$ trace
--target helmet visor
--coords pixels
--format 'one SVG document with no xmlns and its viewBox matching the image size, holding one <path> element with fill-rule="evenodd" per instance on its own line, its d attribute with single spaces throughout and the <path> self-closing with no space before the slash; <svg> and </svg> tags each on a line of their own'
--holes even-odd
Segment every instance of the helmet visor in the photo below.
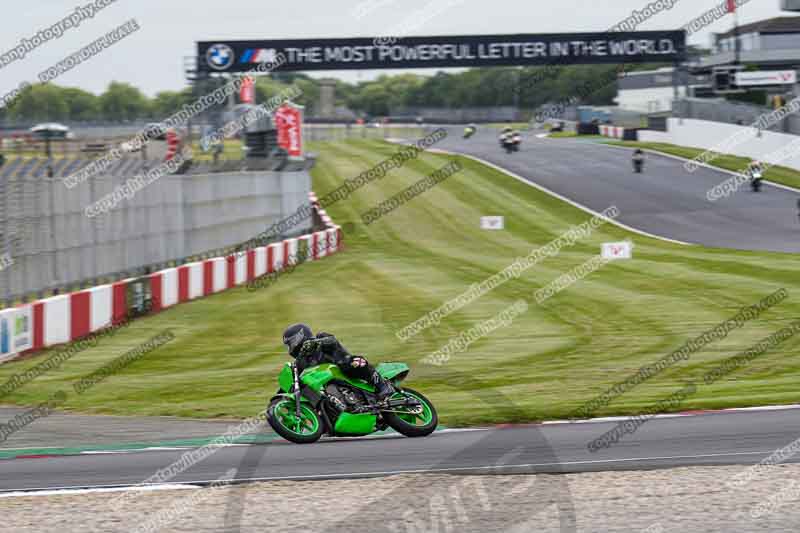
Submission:
<svg viewBox="0 0 800 533">
<path fill-rule="evenodd" d="M 297 351 L 304 341 L 305 337 L 304 333 L 301 329 L 293 335 L 288 337 L 284 337 L 283 341 L 286 346 L 288 351 L 291 355 L 295 355 Z"/>
</svg>

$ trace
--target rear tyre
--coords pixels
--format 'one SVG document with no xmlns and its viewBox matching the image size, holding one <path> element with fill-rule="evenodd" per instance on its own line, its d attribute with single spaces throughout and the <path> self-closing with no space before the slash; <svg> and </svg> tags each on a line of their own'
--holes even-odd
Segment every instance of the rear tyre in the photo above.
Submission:
<svg viewBox="0 0 800 533">
<path fill-rule="evenodd" d="M 301 403 L 301 417 L 297 417 L 295 411 L 295 403 L 293 399 L 283 398 L 276 398 L 270 404 L 267 410 L 267 419 L 271 427 L 281 436 L 289 441 L 300 444 L 306 444 L 316 442 L 323 434 L 324 426 L 317 413 L 307 404 Z"/>
<path fill-rule="evenodd" d="M 389 398 L 393 399 L 397 399 L 405 397 L 411 397 L 419 401 L 422 405 L 422 409 L 420 413 L 415 413 L 409 408 L 398 408 L 394 411 L 408 410 L 408 413 L 385 412 L 382 415 L 387 424 L 398 432 L 408 437 L 422 437 L 431 434 L 436 428 L 438 424 L 438 415 L 433 405 L 425 396 L 418 392 L 408 388 L 404 388 L 399 390 Z"/>
</svg>

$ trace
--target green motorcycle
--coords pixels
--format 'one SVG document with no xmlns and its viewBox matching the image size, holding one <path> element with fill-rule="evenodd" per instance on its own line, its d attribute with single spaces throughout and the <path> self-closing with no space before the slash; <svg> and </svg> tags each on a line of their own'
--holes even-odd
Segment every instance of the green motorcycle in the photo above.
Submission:
<svg viewBox="0 0 800 533">
<path fill-rule="evenodd" d="M 334 364 L 324 364 L 307 368 L 299 375 L 295 362 L 286 362 L 277 379 L 281 388 L 270 400 L 267 412 L 268 422 L 279 435 L 292 442 L 302 444 L 315 442 L 324 434 L 331 436 L 364 436 L 390 427 L 407 437 L 420 437 L 429 435 L 436 429 L 438 422 L 436 410 L 429 400 L 419 392 L 399 386 L 411 370 L 405 363 L 380 363 L 376 368 L 378 373 L 393 384 L 396 393 L 380 401 L 374 387 L 365 381 L 349 378 Z"/>
</svg>

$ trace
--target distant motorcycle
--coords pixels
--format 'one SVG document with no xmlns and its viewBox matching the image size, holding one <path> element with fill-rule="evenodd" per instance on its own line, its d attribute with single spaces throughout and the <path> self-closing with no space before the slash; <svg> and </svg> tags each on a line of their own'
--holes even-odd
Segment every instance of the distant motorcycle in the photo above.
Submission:
<svg viewBox="0 0 800 533">
<path fill-rule="evenodd" d="M 513 134 L 509 133 L 510 134 L 505 134 L 500 137 L 500 144 L 503 149 L 508 153 L 518 152 L 521 141 L 521 135 L 517 133 Z"/>
<path fill-rule="evenodd" d="M 633 165 L 633 169 L 635 173 L 642 173 L 644 166 L 644 153 L 638 150 L 634 154 L 632 160 Z"/>
<path fill-rule="evenodd" d="M 761 188 L 763 179 L 762 174 L 760 170 L 753 170 L 751 177 L 751 187 L 754 192 L 759 192 Z"/>
</svg>

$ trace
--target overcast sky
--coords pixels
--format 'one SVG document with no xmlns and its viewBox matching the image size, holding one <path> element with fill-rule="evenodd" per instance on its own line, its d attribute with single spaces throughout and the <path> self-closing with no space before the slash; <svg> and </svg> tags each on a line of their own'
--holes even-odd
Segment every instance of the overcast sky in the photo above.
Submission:
<svg viewBox="0 0 800 533">
<path fill-rule="evenodd" d="M 184 87 L 183 58 L 194 53 L 196 40 L 211 40 L 377 36 L 389 34 L 399 23 L 408 27 L 410 35 L 549 33 L 581 31 L 603 31 L 629 16 L 634 9 L 642 9 L 650 0 L 405 0 L 295 0 L 288 2 L 264 0 L 118 0 L 77 27 L 67 31 L 61 38 L 44 43 L 22 59 L 0 69 L 0 94 L 5 94 L 24 81 L 35 82 L 40 72 L 130 19 L 135 17 L 140 29 L 112 47 L 91 58 L 54 81 L 60 85 L 75 86 L 99 93 L 112 81 L 129 82 L 151 95 L 160 90 L 177 90 Z M 60 20 L 91 0 L 4 0 L 5 14 L 0 20 L 0 54 Z M 642 24 L 637 30 L 678 29 L 722 0 L 676 0 L 675 5 Z M 778 0 L 751 0 L 739 10 L 742 24 L 791 13 L 781 12 Z M 734 17 L 728 16 L 689 38 L 690 44 L 709 45 L 711 32 L 724 32 L 732 27 Z M 374 78 L 380 71 L 312 73 L 354 81 Z M 431 17 L 413 17 L 421 12 L 444 11 Z M 434 69 L 416 71 L 433 75 Z"/>
</svg>

